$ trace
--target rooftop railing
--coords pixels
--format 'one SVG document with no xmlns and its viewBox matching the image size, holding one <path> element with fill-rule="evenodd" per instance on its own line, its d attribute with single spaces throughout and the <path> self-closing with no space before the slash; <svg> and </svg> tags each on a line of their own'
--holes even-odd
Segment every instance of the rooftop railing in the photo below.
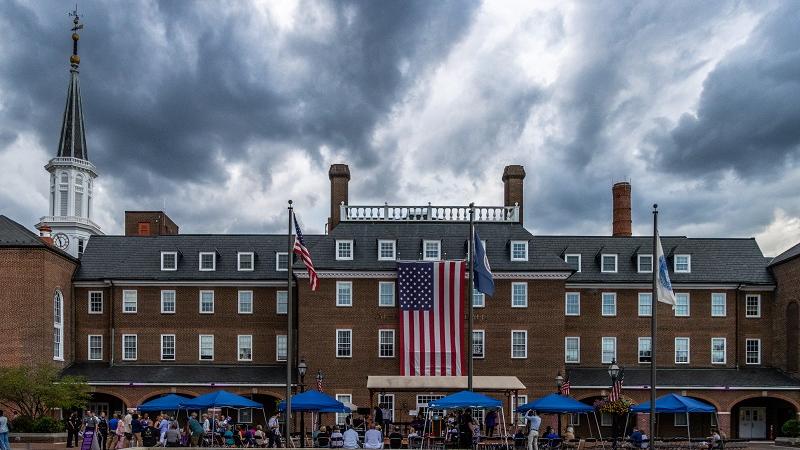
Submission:
<svg viewBox="0 0 800 450">
<path fill-rule="evenodd" d="M 90 161 L 72 157 L 56 157 L 51 159 L 45 167 L 47 170 L 51 167 L 63 166 L 67 165 L 67 166 L 71 165 L 79 167 L 94 173 L 96 170 L 95 166 Z"/>
<path fill-rule="evenodd" d="M 77 223 L 89 226 L 95 228 L 99 229 L 98 225 L 91 220 L 86 218 L 75 216 L 44 216 L 40 218 L 40 223 Z"/>
<path fill-rule="evenodd" d="M 396 222 L 400 221 L 411 222 L 469 222 L 469 206 L 435 206 L 430 204 L 426 206 L 401 206 L 385 204 L 381 206 L 372 206 L 340 205 L 340 220 L 344 222 L 356 222 L 379 221 Z M 519 205 L 512 206 L 474 206 L 475 214 L 474 221 L 479 222 L 490 222 L 513 223 L 519 222 Z"/>
</svg>

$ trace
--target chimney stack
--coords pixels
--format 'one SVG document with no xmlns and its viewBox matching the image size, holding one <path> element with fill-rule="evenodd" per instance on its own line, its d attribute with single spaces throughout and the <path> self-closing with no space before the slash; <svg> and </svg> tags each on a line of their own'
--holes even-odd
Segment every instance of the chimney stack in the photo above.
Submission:
<svg viewBox="0 0 800 450">
<path fill-rule="evenodd" d="M 331 184 L 330 196 L 331 208 L 330 215 L 328 221 L 328 233 L 340 222 L 340 204 L 348 204 L 348 186 L 350 178 L 350 173 L 348 165 L 344 164 L 331 164 L 329 171 L 329 177 Z"/>
<path fill-rule="evenodd" d="M 52 230 L 50 226 L 46 225 L 42 225 L 39 229 L 40 235 L 40 240 L 47 245 L 53 246 Z"/>
<path fill-rule="evenodd" d="M 612 236 L 632 236 L 631 201 L 631 184 L 628 182 L 619 182 L 614 184 L 612 188 L 613 206 L 613 213 Z"/>
<path fill-rule="evenodd" d="M 524 197 L 523 193 L 524 179 L 526 174 L 523 165 L 509 165 L 504 168 L 502 179 L 504 186 L 504 206 L 510 206 L 519 205 L 519 223 L 523 225 L 523 217 L 524 219 L 523 209 Z"/>
</svg>

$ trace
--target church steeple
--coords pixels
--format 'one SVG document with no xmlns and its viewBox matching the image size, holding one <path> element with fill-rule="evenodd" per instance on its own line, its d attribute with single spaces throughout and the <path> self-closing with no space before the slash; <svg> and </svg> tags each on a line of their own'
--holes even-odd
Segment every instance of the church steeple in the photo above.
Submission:
<svg viewBox="0 0 800 450">
<path fill-rule="evenodd" d="M 88 160 L 81 97 L 80 93 L 79 74 L 80 57 L 78 53 L 78 42 L 80 38 L 78 31 L 83 29 L 77 10 L 70 14 L 73 18 L 72 36 L 73 44 L 73 52 L 70 58 L 71 69 L 65 109 L 63 118 L 57 157 L 74 158 Z"/>
</svg>

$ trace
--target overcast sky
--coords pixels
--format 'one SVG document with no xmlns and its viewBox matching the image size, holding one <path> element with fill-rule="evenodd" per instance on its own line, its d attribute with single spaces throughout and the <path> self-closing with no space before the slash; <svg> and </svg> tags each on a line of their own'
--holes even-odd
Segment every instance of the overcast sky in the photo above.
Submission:
<svg viewBox="0 0 800 450">
<path fill-rule="evenodd" d="M 633 183 L 634 233 L 651 233 L 650 204 L 659 202 L 661 234 L 701 237 L 756 237 L 767 255 L 777 254 L 800 239 L 800 2 L 524 1 L 269 1 L 165 1 L 83 2 L 79 4 L 85 26 L 80 39 L 81 81 L 90 159 L 98 167 L 95 220 L 106 233 L 121 233 L 124 209 L 165 209 L 186 233 L 283 232 L 286 200 L 292 198 L 308 233 L 321 233 L 329 211 L 328 165 L 341 162 L 351 165 L 350 204 L 502 204 L 502 168 L 509 163 L 525 165 L 525 225 L 537 234 L 611 234 L 611 182 L 626 179 Z M 31 227 L 47 212 L 48 175 L 42 167 L 55 155 L 65 100 L 71 45 L 67 1 L 0 1 L 0 171 L 0 213 Z"/>
</svg>

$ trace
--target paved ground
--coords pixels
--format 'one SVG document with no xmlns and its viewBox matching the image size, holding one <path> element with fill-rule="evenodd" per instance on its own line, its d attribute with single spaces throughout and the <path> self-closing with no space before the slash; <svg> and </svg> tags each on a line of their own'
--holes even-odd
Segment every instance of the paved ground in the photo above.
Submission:
<svg viewBox="0 0 800 450">
<path fill-rule="evenodd" d="M 42 450 L 65 449 L 65 443 L 57 444 L 12 444 L 11 447 L 14 450 Z M 797 450 L 797 447 L 786 447 L 776 446 L 770 442 L 753 442 L 748 447 L 749 449 L 768 450 L 790 449 Z M 139 450 L 145 450 L 147 449 L 141 448 Z M 189 450 L 191 449 L 185 448 L 183 450 Z M 208 450 L 206 449 L 197 449 L 200 450 Z"/>
</svg>

